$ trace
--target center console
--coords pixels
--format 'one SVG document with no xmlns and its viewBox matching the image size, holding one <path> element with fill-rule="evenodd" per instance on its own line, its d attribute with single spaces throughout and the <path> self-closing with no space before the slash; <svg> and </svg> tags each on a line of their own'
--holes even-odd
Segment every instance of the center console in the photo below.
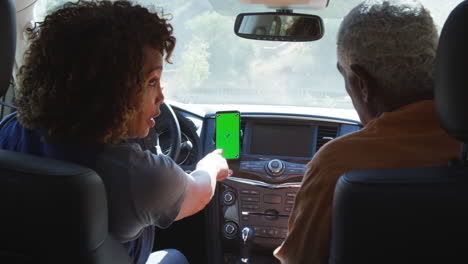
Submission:
<svg viewBox="0 0 468 264">
<path fill-rule="evenodd" d="M 252 252 L 265 252 L 266 257 L 272 257 L 273 250 L 280 245 L 286 236 L 288 219 L 294 205 L 296 194 L 300 186 L 300 182 L 305 170 L 308 159 L 284 159 L 249 156 L 243 156 L 239 162 L 230 162 L 230 167 L 234 169 L 234 176 L 227 179 L 220 185 L 219 200 L 222 223 L 221 229 L 225 248 L 225 253 L 235 259 L 238 254 L 240 230 L 247 227 L 253 230 L 254 235 Z"/>
<path fill-rule="evenodd" d="M 226 221 L 224 230 L 226 238 L 231 238 L 234 232 L 228 232 L 239 227 L 248 226 L 256 231 L 256 237 L 275 238 L 284 238 L 285 228 L 282 222 L 288 218 L 293 206 L 296 193 L 300 185 L 300 179 L 305 173 L 305 161 L 302 163 L 294 163 L 278 159 L 272 159 L 270 160 L 241 160 L 237 173 L 240 177 L 233 176 L 222 183 L 221 188 L 220 202 L 224 216 Z M 263 181 L 259 180 L 249 179 L 253 176 L 261 177 Z M 264 240 L 270 244 L 276 244 L 270 240 Z"/>
<path fill-rule="evenodd" d="M 219 225 L 221 236 L 224 263 L 238 263 L 244 243 L 242 239 L 243 230 L 248 230 L 252 234 L 249 249 L 251 256 L 251 263 L 278 263 L 272 254 L 275 248 L 279 246 L 286 237 L 288 220 L 293 208 L 297 191 L 300 187 L 302 179 L 306 170 L 306 165 L 310 160 L 317 147 L 317 123 L 300 120 L 281 120 L 250 117 L 252 118 L 243 118 L 242 128 L 241 153 L 239 160 L 229 160 L 229 166 L 234 172 L 233 176 L 222 182 L 218 191 Z"/>
<path fill-rule="evenodd" d="M 241 113 L 241 147 L 240 158 L 228 161 L 230 169 L 234 172 L 232 176 L 219 183 L 215 199 L 213 199 L 206 215 L 206 226 L 209 231 L 208 240 L 208 264 L 221 263 L 252 263 L 256 264 L 269 263 L 280 263 L 273 255 L 274 249 L 281 245 L 287 235 L 288 220 L 293 210 L 296 197 L 306 170 L 306 165 L 321 146 L 338 136 L 358 130 L 357 124 L 343 120 L 326 119 L 310 116 L 293 116 L 285 114 L 249 114 Z M 215 122 L 214 115 L 206 120 L 204 135 L 204 152 L 207 153 L 215 149 Z"/>
</svg>

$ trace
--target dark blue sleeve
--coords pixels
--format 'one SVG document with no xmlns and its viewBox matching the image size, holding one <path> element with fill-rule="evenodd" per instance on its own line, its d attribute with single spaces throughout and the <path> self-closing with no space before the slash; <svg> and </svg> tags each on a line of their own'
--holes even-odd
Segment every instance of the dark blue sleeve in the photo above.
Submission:
<svg viewBox="0 0 468 264">
<path fill-rule="evenodd" d="M 15 117 L 4 124 L 4 125 L 0 130 L 0 148 L 2 149 L 19 152 L 31 154 L 33 155 L 44 156 L 44 145 L 41 133 L 36 130 L 31 130 L 23 127 Z"/>
<path fill-rule="evenodd" d="M 123 244 L 127 250 L 130 256 L 134 261 L 135 264 L 145 264 L 153 250 L 154 241 L 155 237 L 155 230 L 154 226 L 148 226 L 143 231 L 138 239 L 127 242 Z"/>
</svg>

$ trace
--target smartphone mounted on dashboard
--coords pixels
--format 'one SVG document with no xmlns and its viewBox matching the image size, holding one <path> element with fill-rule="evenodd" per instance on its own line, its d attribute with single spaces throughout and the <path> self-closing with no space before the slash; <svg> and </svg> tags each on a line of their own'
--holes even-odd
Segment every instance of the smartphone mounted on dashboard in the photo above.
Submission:
<svg viewBox="0 0 468 264">
<path fill-rule="evenodd" d="M 226 159 L 240 159 L 240 111 L 220 111 L 215 113 L 215 127 L 216 125 L 215 139 L 216 149 L 223 149 L 223 154 L 222 156 Z"/>
</svg>

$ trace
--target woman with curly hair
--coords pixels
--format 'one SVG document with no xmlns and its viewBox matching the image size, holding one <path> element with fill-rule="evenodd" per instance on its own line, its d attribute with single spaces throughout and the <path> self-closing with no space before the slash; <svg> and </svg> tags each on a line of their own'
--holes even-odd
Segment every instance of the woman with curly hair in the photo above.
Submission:
<svg viewBox="0 0 468 264">
<path fill-rule="evenodd" d="M 18 107 L 17 118 L 7 122 L 0 132 L 0 147 L 6 149 L 74 162 L 93 168 L 102 177 L 107 192 L 109 208 L 109 226 L 111 234 L 126 245 L 136 264 L 146 263 L 153 247 L 154 235 L 154 225 L 165 229 L 174 221 L 193 214 L 203 209 L 213 196 L 217 180 L 224 180 L 228 174 L 227 162 L 218 150 L 208 155 L 197 164 L 197 169 L 188 175 L 169 158 L 142 150 L 139 145 L 125 142 L 129 138 L 141 138 L 147 136 L 150 128 L 155 125 L 154 117 L 160 114 L 159 106 L 164 99 L 160 82 L 164 59 L 169 62 L 176 41 L 172 34 L 172 26 L 163 18 L 143 7 L 124 1 L 111 2 L 107 1 L 92 2 L 80 1 L 76 3 L 68 3 L 47 16 L 31 39 L 31 44 L 25 55 L 25 63 L 19 73 L 19 87 L 16 103 Z M 186 261 L 184 256 L 168 257 L 163 262 Z"/>
</svg>

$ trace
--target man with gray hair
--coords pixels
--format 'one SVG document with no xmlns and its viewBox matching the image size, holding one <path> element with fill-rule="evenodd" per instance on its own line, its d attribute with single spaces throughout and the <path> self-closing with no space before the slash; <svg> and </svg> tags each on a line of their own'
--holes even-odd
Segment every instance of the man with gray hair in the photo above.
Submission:
<svg viewBox="0 0 468 264">
<path fill-rule="evenodd" d="M 333 140 L 320 149 L 309 163 L 290 218 L 288 236 L 280 247 L 275 250 L 275 255 L 283 263 L 327 263 L 330 249 L 332 207 L 335 184 L 341 175 L 350 171 L 381 168 L 419 167 L 445 165 L 448 161 L 457 157 L 461 149 L 461 144 L 447 135 L 440 127 L 436 115 L 433 100 L 433 82 L 432 75 L 438 40 L 438 33 L 428 10 L 415 0 L 367 0 L 357 6 L 344 18 L 339 31 L 337 44 L 338 62 L 337 66 L 345 81 L 346 90 L 350 97 L 364 127 L 359 131 Z"/>
</svg>

